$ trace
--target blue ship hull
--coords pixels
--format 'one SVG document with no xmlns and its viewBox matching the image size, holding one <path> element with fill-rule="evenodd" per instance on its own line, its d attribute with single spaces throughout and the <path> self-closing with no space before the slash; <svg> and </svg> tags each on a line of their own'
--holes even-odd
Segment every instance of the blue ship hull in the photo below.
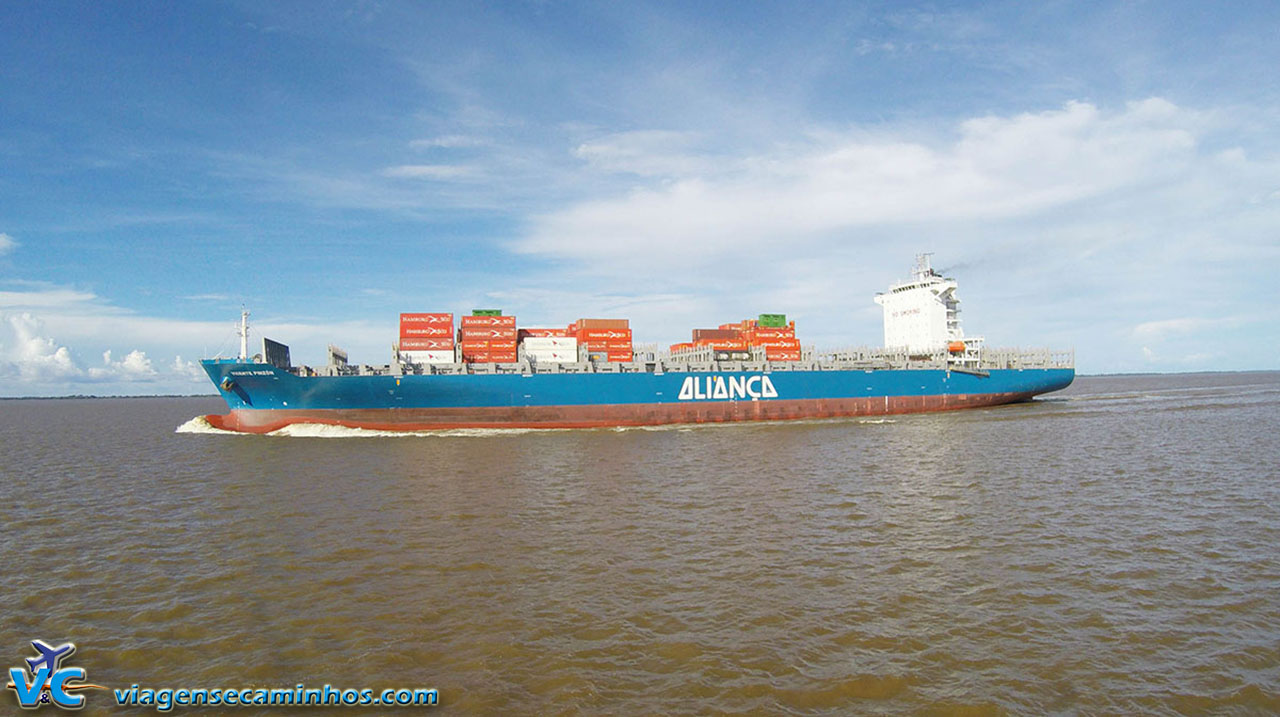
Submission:
<svg viewBox="0 0 1280 717">
<path fill-rule="evenodd" d="M 229 406 L 229 415 L 207 417 L 212 425 L 231 430 L 266 433 L 293 423 L 318 423 L 387 430 L 423 430 L 466 427 L 565 428 L 759 420 L 779 420 L 875 415 L 981 407 L 1021 401 L 1068 386 L 1074 380 L 1074 368 L 994 369 L 984 376 L 939 369 L 885 370 L 777 370 L 769 372 L 564 373 L 301 377 L 267 364 L 227 360 L 206 360 L 201 363 Z"/>
</svg>

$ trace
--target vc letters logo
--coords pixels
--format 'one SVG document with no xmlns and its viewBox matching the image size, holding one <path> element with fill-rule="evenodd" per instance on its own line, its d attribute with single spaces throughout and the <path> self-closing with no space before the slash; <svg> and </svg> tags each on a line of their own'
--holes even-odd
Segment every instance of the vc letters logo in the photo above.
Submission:
<svg viewBox="0 0 1280 717">
<path fill-rule="evenodd" d="M 100 686 L 84 684 L 69 684 L 73 681 L 82 682 L 86 677 L 85 669 L 77 667 L 63 667 L 62 662 L 76 651 L 75 644 L 67 642 L 56 648 L 40 640 L 34 640 L 31 644 L 40 654 L 36 657 L 26 659 L 27 669 L 15 667 L 9 669 L 10 680 L 6 686 L 15 691 L 19 706 L 25 709 L 33 709 L 51 702 L 61 708 L 74 710 L 83 707 L 85 700 L 84 696 L 71 694 L 75 690 Z"/>
</svg>

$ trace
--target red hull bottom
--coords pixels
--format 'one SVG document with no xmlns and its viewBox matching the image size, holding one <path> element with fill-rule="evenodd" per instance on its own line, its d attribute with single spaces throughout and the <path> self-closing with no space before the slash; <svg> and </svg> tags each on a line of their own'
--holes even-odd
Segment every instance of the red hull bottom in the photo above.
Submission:
<svg viewBox="0 0 1280 717">
<path fill-rule="evenodd" d="M 412 431 L 466 428 L 531 428 L 552 429 L 814 419 L 867 416 L 940 411 L 991 406 L 1028 400 L 1039 392 L 985 394 L 751 401 L 534 407 L 272 410 L 235 410 L 227 415 L 210 415 L 205 418 L 216 429 L 265 434 L 298 423 L 333 425 L 373 430 Z"/>
</svg>

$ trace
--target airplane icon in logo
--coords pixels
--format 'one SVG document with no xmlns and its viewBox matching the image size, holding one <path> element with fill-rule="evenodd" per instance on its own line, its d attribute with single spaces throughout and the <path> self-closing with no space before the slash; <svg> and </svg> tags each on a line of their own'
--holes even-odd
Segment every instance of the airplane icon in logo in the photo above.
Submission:
<svg viewBox="0 0 1280 717">
<path fill-rule="evenodd" d="M 25 658 L 33 675 L 37 674 L 43 665 L 48 665 L 51 674 L 60 670 L 61 662 L 75 652 L 75 645 L 71 643 L 65 643 L 55 648 L 42 640 L 36 639 L 31 644 L 41 655 L 33 658 Z"/>
</svg>

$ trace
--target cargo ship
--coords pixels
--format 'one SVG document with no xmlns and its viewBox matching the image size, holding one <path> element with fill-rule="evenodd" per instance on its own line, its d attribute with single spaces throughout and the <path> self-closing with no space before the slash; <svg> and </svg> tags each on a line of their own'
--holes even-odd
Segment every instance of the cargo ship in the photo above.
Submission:
<svg viewBox="0 0 1280 717">
<path fill-rule="evenodd" d="M 200 362 L 229 407 L 229 413 L 205 417 L 217 429 L 265 434 L 298 422 L 406 432 L 461 428 L 582 428 L 718 422 L 838 418 L 973 408 L 1018 402 L 1067 387 L 1074 380 L 1074 351 L 990 349 L 981 338 L 963 335 L 956 281 L 932 269 L 929 254 L 918 255 L 911 277 L 874 298 L 884 309 L 884 347 L 820 350 L 800 344 L 794 324 L 778 313 L 693 332 L 692 340 L 660 351 L 634 345 L 626 319 L 581 319 L 561 328 L 522 328 L 498 310 L 477 310 L 455 323 L 451 313 L 404 313 L 388 365 L 351 364 L 345 351 L 330 345 L 325 367 L 292 366 L 287 345 L 263 337 L 261 354 L 248 356 L 248 312 L 241 314 L 239 358 L 210 358 Z"/>
</svg>

